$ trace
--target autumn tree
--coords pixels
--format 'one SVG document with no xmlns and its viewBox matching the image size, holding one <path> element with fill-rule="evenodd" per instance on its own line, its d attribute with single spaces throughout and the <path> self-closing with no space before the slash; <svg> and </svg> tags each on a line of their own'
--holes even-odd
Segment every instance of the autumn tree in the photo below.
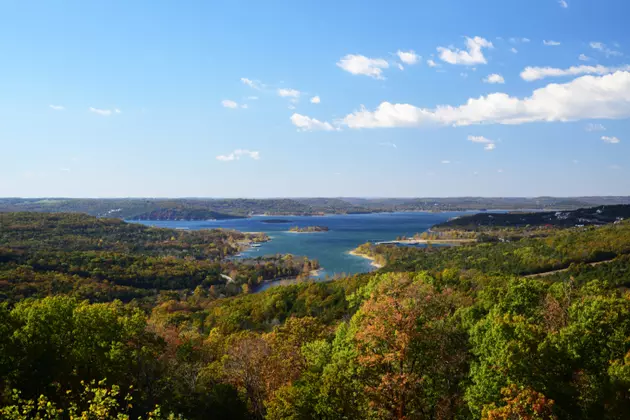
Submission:
<svg viewBox="0 0 630 420">
<path fill-rule="evenodd" d="M 558 418 L 553 411 L 554 401 L 547 398 L 542 394 L 530 388 L 518 387 L 514 383 L 502 390 L 503 400 L 504 405 L 498 408 L 495 404 L 491 404 L 484 408 L 482 415 L 482 420 L 554 420 Z"/>
<path fill-rule="evenodd" d="M 435 418 L 438 414 L 438 404 L 442 410 L 458 401 L 458 382 L 465 374 L 466 358 L 465 337 L 450 318 L 454 311 L 457 298 L 451 290 L 437 291 L 431 286 L 419 281 L 414 281 L 407 275 L 391 275 L 380 283 L 372 295 L 363 305 L 353 320 L 357 325 L 355 340 L 357 348 L 357 361 L 362 368 L 367 392 L 374 410 L 383 418 Z"/>
</svg>

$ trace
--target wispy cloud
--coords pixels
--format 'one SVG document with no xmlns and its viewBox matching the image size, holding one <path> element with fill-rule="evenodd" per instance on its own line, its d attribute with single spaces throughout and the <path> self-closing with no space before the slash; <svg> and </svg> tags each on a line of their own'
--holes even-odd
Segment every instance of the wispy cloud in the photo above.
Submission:
<svg viewBox="0 0 630 420">
<path fill-rule="evenodd" d="M 216 157 L 217 160 L 224 161 L 231 161 L 240 160 L 241 157 L 248 157 L 255 160 L 260 160 L 260 153 L 257 151 L 253 151 L 245 149 L 238 149 L 227 155 L 220 155 Z"/>
<path fill-rule="evenodd" d="M 480 64 L 486 64 L 487 62 L 482 50 L 484 48 L 493 48 L 493 44 L 489 41 L 481 37 L 477 36 L 473 38 L 466 37 L 466 43 L 467 49 L 463 50 L 453 47 L 438 47 L 437 50 L 441 60 L 449 64 L 470 66 Z"/>
<path fill-rule="evenodd" d="M 235 101 L 226 99 L 221 101 L 222 106 L 226 108 L 235 109 L 239 107 L 239 104 L 236 102 Z"/>
<path fill-rule="evenodd" d="M 333 131 L 339 130 L 330 124 L 330 123 L 317 120 L 317 119 L 296 113 L 294 113 L 290 118 L 292 123 L 297 127 L 299 131 Z"/>
<path fill-rule="evenodd" d="M 430 67 L 434 68 L 435 67 L 440 67 L 440 65 L 433 60 L 432 59 L 428 59 L 427 61 L 427 65 Z"/>
<path fill-rule="evenodd" d="M 607 45 L 601 42 L 590 42 L 589 46 L 593 49 L 599 51 L 605 55 L 606 57 L 615 56 L 620 56 L 624 55 L 620 52 L 615 50 L 610 49 Z"/>
<path fill-rule="evenodd" d="M 620 143 L 620 139 L 616 137 L 612 136 L 603 136 L 602 135 L 601 140 L 607 143 L 614 144 Z"/>
<path fill-rule="evenodd" d="M 468 140 L 474 143 L 484 144 L 484 150 L 489 151 L 493 151 L 496 147 L 496 145 L 494 141 L 487 138 L 483 136 L 476 136 L 469 135 Z"/>
<path fill-rule="evenodd" d="M 310 99 L 310 101 L 311 103 L 316 104 L 320 104 L 321 100 L 319 96 L 315 96 Z"/>
<path fill-rule="evenodd" d="M 258 90 L 262 90 L 265 86 L 265 85 L 258 81 L 252 80 L 244 77 L 240 79 L 242 83 L 254 89 Z"/>
<path fill-rule="evenodd" d="M 523 37 L 521 38 L 516 37 L 512 37 L 508 39 L 509 42 L 513 44 L 525 43 L 529 43 L 531 39 Z"/>
<path fill-rule="evenodd" d="M 384 79 L 382 74 L 383 70 L 389 68 L 389 64 L 386 60 L 379 58 L 371 58 L 361 55 L 348 54 L 338 61 L 336 65 L 345 71 L 355 75 L 363 75 L 377 79 Z"/>
<path fill-rule="evenodd" d="M 105 116 L 110 116 L 114 113 L 119 114 L 122 112 L 117 108 L 113 110 L 107 109 L 101 109 L 92 107 L 88 107 L 89 111 L 98 115 Z"/>
<path fill-rule="evenodd" d="M 557 41 L 551 40 L 543 40 L 543 44 L 546 46 L 560 46 L 561 44 L 562 43 Z"/>
<path fill-rule="evenodd" d="M 378 144 L 381 146 L 390 147 L 397 149 L 397 145 L 395 143 L 389 142 L 382 142 Z"/>
<path fill-rule="evenodd" d="M 578 58 L 581 61 L 590 61 L 591 59 L 591 58 L 584 54 L 580 54 Z"/>
<path fill-rule="evenodd" d="M 513 46 L 510 50 L 512 53 L 517 54 L 518 52 L 519 51 L 515 48 Z"/>
<path fill-rule="evenodd" d="M 599 131 L 605 131 L 606 129 L 604 125 L 600 124 L 592 123 L 590 123 L 585 126 L 585 130 L 590 132 Z"/>
<path fill-rule="evenodd" d="M 444 164 L 449 164 L 452 162 L 449 160 L 442 160 L 441 163 Z"/>
<path fill-rule="evenodd" d="M 61 111 L 65 110 L 65 107 L 61 105 L 49 105 L 49 107 L 53 110 L 57 111 Z"/>
<path fill-rule="evenodd" d="M 565 0 L 558 0 L 559 5 L 563 8 L 568 8 L 569 6 L 568 2 Z"/>
</svg>

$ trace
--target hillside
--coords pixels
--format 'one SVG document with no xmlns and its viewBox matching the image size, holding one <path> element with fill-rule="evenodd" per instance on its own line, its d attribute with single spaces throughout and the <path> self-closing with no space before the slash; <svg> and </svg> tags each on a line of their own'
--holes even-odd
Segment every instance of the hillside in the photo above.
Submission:
<svg viewBox="0 0 630 420">
<path fill-rule="evenodd" d="M 585 208 L 570 211 L 537 212 L 529 213 L 515 212 L 511 213 L 483 213 L 467 216 L 462 216 L 434 226 L 433 230 L 454 229 L 469 230 L 473 231 L 500 228 L 512 228 L 535 227 L 543 226 L 564 228 L 578 226 L 602 225 L 630 218 L 630 205 L 611 205 Z"/>
<path fill-rule="evenodd" d="M 135 198 L 121 199 L 38 198 L 34 199 L 10 198 L 0 198 L 0 212 L 77 212 L 99 217 L 113 217 L 129 220 L 197 220 L 224 219 L 246 217 L 257 214 L 276 215 L 300 215 L 345 214 L 404 211 L 447 211 L 497 209 L 509 210 L 526 209 L 552 209 L 571 210 L 592 205 L 607 204 L 630 204 L 630 197 L 594 197 L 560 198 L 547 197 L 533 198 L 500 198 L 461 197 L 457 198 L 311 198 L 284 199 L 206 199 L 202 198 L 172 199 Z"/>
<path fill-rule="evenodd" d="M 0 338 L 0 417 L 13 419 L 62 418 L 71 410 L 98 410 L 102 418 L 185 419 L 327 419 L 450 418 L 473 419 L 522 418 L 561 419 L 624 418 L 629 411 L 630 355 L 630 220 L 608 225 L 551 230 L 544 236 L 499 243 L 477 243 L 451 248 L 413 248 L 366 244 L 358 250 L 386 265 L 379 271 L 324 283 L 303 282 L 254 294 L 247 293 L 245 278 L 255 282 L 266 275 L 314 268 L 312 262 L 287 256 L 237 263 L 225 257 L 236 252 L 241 242 L 266 239 L 228 231 L 175 231 L 74 214 L 13 213 L 0 215 Z M 549 276 L 524 277 L 542 271 Z"/>
</svg>

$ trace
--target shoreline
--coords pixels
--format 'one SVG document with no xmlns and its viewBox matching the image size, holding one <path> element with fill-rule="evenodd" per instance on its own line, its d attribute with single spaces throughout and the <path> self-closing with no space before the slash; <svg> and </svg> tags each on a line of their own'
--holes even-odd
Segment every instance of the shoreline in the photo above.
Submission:
<svg viewBox="0 0 630 420">
<path fill-rule="evenodd" d="M 372 266 L 376 268 L 377 269 L 383 268 L 385 266 L 376 262 L 374 257 L 371 257 L 367 255 L 358 253 L 354 250 L 352 250 L 347 252 L 349 253 L 347 254 L 363 258 L 369 260 L 370 260 Z"/>
</svg>

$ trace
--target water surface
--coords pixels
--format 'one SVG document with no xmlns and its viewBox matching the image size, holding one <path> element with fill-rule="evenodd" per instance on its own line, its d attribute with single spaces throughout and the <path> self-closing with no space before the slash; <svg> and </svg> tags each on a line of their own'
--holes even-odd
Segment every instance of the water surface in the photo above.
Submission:
<svg viewBox="0 0 630 420">
<path fill-rule="evenodd" d="M 382 213 L 350 215 L 304 216 L 256 216 L 246 219 L 240 219 L 213 221 L 146 221 L 140 222 L 153 226 L 173 228 L 186 228 L 191 230 L 220 228 L 233 229 L 245 232 L 263 232 L 271 236 L 271 241 L 263 244 L 258 248 L 253 248 L 243 253 L 243 257 L 253 257 L 277 254 L 292 254 L 318 260 L 323 269 L 318 277 L 322 279 L 336 275 L 361 273 L 373 270 L 369 260 L 347 254 L 349 251 L 366 242 L 372 242 L 392 240 L 404 235 L 409 236 L 426 231 L 433 225 L 465 213 L 461 212 L 429 213 L 425 212 L 401 212 L 399 213 Z M 315 225 L 327 226 L 330 230 L 326 232 L 308 233 L 289 233 L 289 228 L 293 226 L 305 227 Z M 271 220 L 284 220 L 288 223 L 265 223 Z"/>
</svg>

